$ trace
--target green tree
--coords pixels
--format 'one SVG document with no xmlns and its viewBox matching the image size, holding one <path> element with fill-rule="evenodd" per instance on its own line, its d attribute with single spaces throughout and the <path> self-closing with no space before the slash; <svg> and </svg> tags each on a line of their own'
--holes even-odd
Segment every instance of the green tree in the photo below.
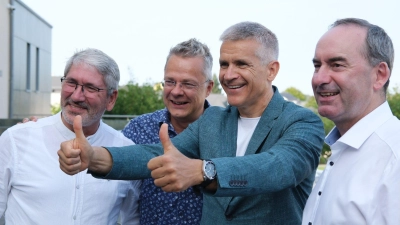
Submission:
<svg viewBox="0 0 400 225">
<path fill-rule="evenodd" d="M 219 94 L 221 94 L 221 89 L 218 76 L 214 73 L 213 76 L 214 85 L 212 91 L 212 93 Z"/>
<path fill-rule="evenodd" d="M 316 113 L 317 113 L 318 106 L 317 104 L 314 96 L 309 96 L 304 106 L 312 110 Z"/>
<path fill-rule="evenodd" d="M 53 104 L 55 105 L 51 105 L 51 113 L 54 115 L 61 111 L 61 107 L 60 104 Z"/>
<path fill-rule="evenodd" d="M 164 104 L 162 98 L 161 86 L 158 84 L 153 85 L 149 84 L 140 85 L 136 83 L 131 82 L 124 86 L 119 88 L 118 98 L 114 107 L 112 111 L 106 112 L 106 114 L 113 115 L 139 115 L 155 111 L 164 108 Z"/>
<path fill-rule="evenodd" d="M 289 93 L 301 101 L 303 101 L 307 100 L 307 96 L 305 95 L 299 90 L 293 87 L 291 87 L 287 88 L 284 92 L 285 92 Z"/>
<path fill-rule="evenodd" d="M 399 86 L 398 88 L 397 86 L 393 88 L 393 91 L 388 93 L 387 96 L 387 100 L 390 107 L 393 113 L 396 117 L 400 119 L 400 97 Z"/>
</svg>

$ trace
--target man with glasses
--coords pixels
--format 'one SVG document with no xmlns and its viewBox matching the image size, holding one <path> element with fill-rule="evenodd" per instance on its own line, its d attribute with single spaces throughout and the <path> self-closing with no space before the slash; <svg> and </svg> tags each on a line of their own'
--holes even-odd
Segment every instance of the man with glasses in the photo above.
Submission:
<svg viewBox="0 0 400 225">
<path fill-rule="evenodd" d="M 121 224 L 139 224 L 138 204 L 140 181 L 112 181 L 95 179 L 84 171 L 73 176 L 60 172 L 57 153 L 61 142 L 75 137 L 73 123 L 76 116 L 82 123 L 80 133 L 90 144 L 121 146 L 134 144 L 120 133 L 102 122 L 101 118 L 104 112 L 113 108 L 118 94 L 119 70 L 114 60 L 99 50 L 93 49 L 87 49 L 76 53 L 68 60 L 62 80 L 61 101 L 62 111 L 56 115 L 41 119 L 34 123 L 30 122 L 14 126 L 5 131 L 0 138 L 0 216 L 5 212 L 5 224 L 116 224 L 120 214 Z"/>
<path fill-rule="evenodd" d="M 227 29 L 221 36 L 219 80 L 227 96 L 229 106 L 225 108 L 217 107 L 209 107 L 201 117 L 173 139 L 169 139 L 166 124 L 161 125 L 160 138 L 162 145 L 137 145 L 119 148 L 113 147 L 92 147 L 88 142 L 77 135 L 76 139 L 61 144 L 61 149 L 58 153 L 60 158 L 60 168 L 68 174 L 74 174 L 89 167 L 91 173 L 97 177 L 117 179 L 139 179 L 152 176 L 156 185 L 169 192 L 179 192 L 193 186 L 197 186 L 204 192 L 201 224 L 301 224 L 302 212 L 308 196 L 312 188 L 323 142 L 324 133 L 323 124 L 317 115 L 309 110 L 284 100 L 272 83 L 279 71 L 278 52 L 278 41 L 274 33 L 260 24 L 252 22 L 242 22 Z M 74 142 L 78 145 L 78 149 L 73 147 Z M 80 121 L 75 121 L 78 128 Z"/>
<path fill-rule="evenodd" d="M 140 116 L 131 120 L 129 124 L 122 130 L 123 134 L 137 144 L 152 144 L 160 142 L 159 135 L 160 124 L 164 123 L 168 124 L 168 133 L 171 138 L 182 132 L 191 123 L 198 119 L 209 106 L 206 98 L 210 93 L 213 87 L 212 72 L 212 56 L 207 46 L 194 39 L 180 43 L 171 49 L 167 58 L 164 70 L 163 98 L 166 108 L 158 111 Z M 183 224 L 199 224 L 202 210 L 202 194 L 194 192 L 193 187 L 181 192 L 171 193 L 164 192 L 161 188 L 155 186 L 153 178 L 143 179 L 140 201 L 141 224 L 172 224 L 176 225 Z"/>
</svg>

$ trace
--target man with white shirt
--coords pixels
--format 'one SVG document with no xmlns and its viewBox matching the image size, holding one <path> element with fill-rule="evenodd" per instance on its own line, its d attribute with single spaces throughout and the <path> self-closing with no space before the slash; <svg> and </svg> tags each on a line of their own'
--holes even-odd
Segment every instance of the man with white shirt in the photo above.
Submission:
<svg viewBox="0 0 400 225">
<path fill-rule="evenodd" d="M 73 176 L 69 176 L 60 171 L 57 152 L 60 147 L 60 143 L 75 137 L 73 123 L 75 116 L 82 122 L 83 126 L 81 131 L 89 143 L 100 145 L 124 146 L 134 144 L 122 134 L 104 123 L 100 120 L 104 112 L 113 108 L 118 94 L 119 70 L 115 61 L 107 55 L 96 49 L 87 49 L 76 53 L 68 61 L 62 78 L 61 101 L 62 112 L 52 116 L 38 120 L 36 123 L 30 122 L 14 126 L 5 131 L 0 138 L 0 216 L 5 212 L 5 224 L 58 224 L 104 224 L 115 225 L 120 214 L 122 224 L 139 224 L 138 201 L 140 181 L 113 181 L 96 179 L 84 171 Z"/>
<path fill-rule="evenodd" d="M 303 209 L 312 187 L 323 141 L 324 132 L 322 123 L 316 114 L 309 110 L 284 100 L 277 88 L 272 84 L 280 68 L 278 60 L 279 50 L 277 37 L 273 32 L 259 23 L 251 22 L 240 22 L 226 29 L 221 36 L 222 41 L 219 60 L 220 67 L 219 80 L 227 95 L 229 104 L 228 108 L 210 107 L 195 121 L 170 141 L 167 123 L 162 125 L 160 131 L 160 140 L 163 145 L 137 145 L 120 148 L 112 148 L 93 147 L 78 135 L 74 140 L 62 143 L 59 153 L 61 169 L 68 174 L 74 174 L 89 167 L 93 175 L 108 179 L 141 179 L 153 176 L 155 185 L 168 192 L 179 192 L 193 186 L 204 193 L 201 224 L 207 225 L 212 224 L 301 224 Z M 169 82 L 170 90 L 177 83 Z M 172 98 L 173 101 L 182 103 L 182 100 Z M 184 105 L 175 104 L 183 110 Z M 77 142 L 80 148 L 73 147 Z M 179 89 L 184 86 L 180 82 Z"/>
<path fill-rule="evenodd" d="M 312 84 L 320 115 L 330 119 L 337 125 L 328 135 L 324 141 L 331 147 L 332 154 L 328 161 L 325 171 L 320 177 L 307 202 L 303 215 L 303 225 L 349 224 L 354 225 L 369 225 L 400 224 L 400 160 L 400 122 L 392 113 L 386 99 L 386 93 L 394 61 L 394 51 L 392 41 L 383 29 L 364 20 L 353 18 L 337 20 L 321 38 L 317 44 L 313 61 L 315 69 L 312 80 Z"/>
</svg>

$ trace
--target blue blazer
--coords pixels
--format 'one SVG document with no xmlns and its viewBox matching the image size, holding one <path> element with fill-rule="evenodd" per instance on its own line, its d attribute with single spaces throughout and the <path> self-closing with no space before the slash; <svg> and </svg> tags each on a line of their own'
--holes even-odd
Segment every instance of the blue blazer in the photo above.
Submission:
<svg viewBox="0 0 400 225">
<path fill-rule="evenodd" d="M 245 155 L 241 157 L 236 157 L 237 132 L 239 112 L 236 107 L 228 106 L 227 108 L 211 107 L 205 111 L 203 115 L 180 134 L 172 139 L 173 144 L 184 154 L 190 158 L 205 159 L 211 159 L 215 164 L 217 172 L 218 186 L 217 191 L 212 193 L 205 193 L 201 224 L 286 224 L 290 225 L 301 224 L 302 214 L 306 201 L 311 191 L 323 143 L 324 133 L 323 124 L 317 115 L 311 111 L 290 102 L 285 101 L 274 86 L 274 95 L 261 117 L 248 146 Z M 141 179 L 150 176 L 150 172 L 147 168 L 147 162 L 152 158 L 163 153 L 162 145 L 137 145 L 121 148 L 108 148 L 115 164 L 105 179 Z"/>
</svg>

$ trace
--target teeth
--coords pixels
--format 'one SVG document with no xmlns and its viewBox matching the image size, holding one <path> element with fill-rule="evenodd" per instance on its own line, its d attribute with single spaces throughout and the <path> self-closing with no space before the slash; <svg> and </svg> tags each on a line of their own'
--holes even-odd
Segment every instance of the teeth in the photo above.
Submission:
<svg viewBox="0 0 400 225">
<path fill-rule="evenodd" d="M 83 107 L 75 105 L 70 105 L 74 108 L 76 108 L 85 109 Z"/>
<path fill-rule="evenodd" d="M 181 105 L 185 104 L 185 102 L 180 102 L 172 101 L 174 104 Z"/>
<path fill-rule="evenodd" d="M 321 93 L 321 96 L 333 96 L 339 94 L 337 93 Z"/>
<path fill-rule="evenodd" d="M 228 88 L 232 89 L 236 89 L 242 87 L 240 86 L 228 86 Z"/>
</svg>

